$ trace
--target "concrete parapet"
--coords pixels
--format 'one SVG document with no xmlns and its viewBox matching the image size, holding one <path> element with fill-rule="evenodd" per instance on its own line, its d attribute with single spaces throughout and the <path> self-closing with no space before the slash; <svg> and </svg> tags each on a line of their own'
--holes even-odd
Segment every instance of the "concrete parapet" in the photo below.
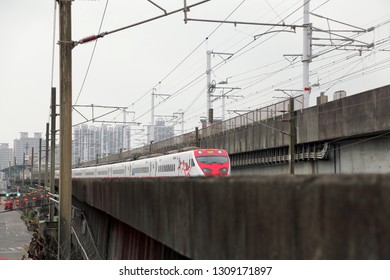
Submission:
<svg viewBox="0 0 390 280">
<path fill-rule="evenodd" d="M 138 230 L 169 247 L 180 254 L 192 259 L 390 259 L 390 174 L 330 175 L 237 176 L 218 178 L 180 178 L 85 181 L 73 181 L 73 194 L 79 200 Z"/>
</svg>

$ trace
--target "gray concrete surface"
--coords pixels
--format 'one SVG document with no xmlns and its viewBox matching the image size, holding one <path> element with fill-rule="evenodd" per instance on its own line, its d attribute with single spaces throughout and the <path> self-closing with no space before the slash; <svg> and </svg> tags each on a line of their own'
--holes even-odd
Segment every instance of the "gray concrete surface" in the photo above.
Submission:
<svg viewBox="0 0 390 280">
<path fill-rule="evenodd" d="M 323 175 L 243 176 L 219 178 L 186 178 L 90 181 L 73 181 L 73 193 L 77 199 L 105 213 L 100 219 L 95 217 L 94 223 L 107 223 L 107 219 L 114 219 L 126 224 L 170 248 L 179 254 L 191 259 L 390 259 L 390 174 L 372 174 L 346 175 Z M 100 239 L 113 243 L 107 232 L 99 232 Z"/>
</svg>

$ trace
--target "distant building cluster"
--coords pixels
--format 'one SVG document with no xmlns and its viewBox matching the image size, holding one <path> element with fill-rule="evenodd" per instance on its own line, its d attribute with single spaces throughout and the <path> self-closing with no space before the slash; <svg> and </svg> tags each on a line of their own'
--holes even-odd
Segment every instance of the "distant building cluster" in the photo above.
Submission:
<svg viewBox="0 0 390 280">
<path fill-rule="evenodd" d="M 98 127 L 98 126 L 84 124 L 74 127 L 72 163 L 77 164 L 83 162 L 94 160 L 131 149 L 131 126 L 119 125 L 112 126 L 108 124 L 104 124 Z M 154 134 L 153 141 L 157 142 L 158 141 L 169 138 L 174 137 L 174 126 L 166 126 L 164 119 L 158 118 L 153 126 Z M 143 144 L 149 144 L 151 140 L 150 130 L 151 126 L 148 126 L 148 142 Z"/>
<path fill-rule="evenodd" d="M 123 151 L 130 149 L 131 145 L 131 129 L 129 126 L 119 125 L 112 126 L 105 124 L 99 127 L 91 125 L 84 124 L 74 127 L 73 144 L 73 151 L 72 158 L 73 164 L 77 164 L 81 162 L 90 161 Z"/>
<path fill-rule="evenodd" d="M 119 153 L 131 149 L 131 127 L 124 125 L 117 125 L 113 126 L 105 124 L 98 126 L 84 124 L 74 127 L 72 145 L 72 163 L 73 165 L 88 161 L 92 161 L 109 155 Z M 43 171 L 46 163 L 46 141 L 42 137 L 42 133 L 35 132 L 31 138 L 28 132 L 20 132 L 20 139 L 15 139 L 13 148 L 10 148 L 8 143 L 0 143 L 0 170 L 7 169 L 14 166 L 21 170 L 30 170 L 34 165 L 34 172 L 38 170 L 39 155 L 41 150 L 41 166 Z M 151 135 L 151 126 L 148 127 L 148 142 L 142 144 L 148 144 L 152 141 L 157 142 L 169 138 L 174 137 L 174 127 L 165 125 L 165 120 L 161 118 L 156 120 L 155 124 L 153 128 L 154 135 Z M 58 166 L 59 162 L 59 148 L 57 144 L 55 155 L 56 166 Z M 4 172 L 0 172 L 0 182 L 9 177 Z M 50 154 L 47 161 L 50 167 Z"/>
<path fill-rule="evenodd" d="M 7 167 L 10 173 L 10 167 L 15 166 L 19 166 L 21 170 L 25 167 L 26 171 L 26 176 L 29 177 L 27 170 L 31 169 L 32 163 L 36 164 L 39 160 L 39 153 L 40 145 L 41 133 L 34 133 L 33 137 L 29 137 L 28 132 L 20 132 L 20 138 L 14 140 L 14 149 L 10 148 L 8 143 L 4 143 L 0 144 L 0 170 L 7 169 Z M 0 171 L 0 181 L 2 181 L 10 175 Z M 46 150 L 44 140 L 41 143 L 41 150 Z M 38 169 L 37 165 L 34 165 L 34 169 Z"/>
<path fill-rule="evenodd" d="M 148 145 L 152 140 L 155 142 L 174 137 L 174 126 L 166 126 L 165 121 L 163 118 L 159 118 L 155 121 L 155 125 L 153 127 L 154 135 L 151 134 L 151 126 L 148 127 Z"/>
</svg>

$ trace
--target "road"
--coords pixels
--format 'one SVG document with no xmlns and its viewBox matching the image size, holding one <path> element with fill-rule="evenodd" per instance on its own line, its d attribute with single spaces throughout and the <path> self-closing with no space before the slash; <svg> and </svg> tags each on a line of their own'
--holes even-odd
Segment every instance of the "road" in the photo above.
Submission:
<svg viewBox="0 0 390 280">
<path fill-rule="evenodd" d="M 32 233 L 28 231 L 23 220 L 20 218 L 21 214 L 17 211 L 4 211 L 4 205 L 0 205 L 0 259 L 21 260 L 24 254 L 26 254 L 30 240 L 31 242 Z"/>
</svg>

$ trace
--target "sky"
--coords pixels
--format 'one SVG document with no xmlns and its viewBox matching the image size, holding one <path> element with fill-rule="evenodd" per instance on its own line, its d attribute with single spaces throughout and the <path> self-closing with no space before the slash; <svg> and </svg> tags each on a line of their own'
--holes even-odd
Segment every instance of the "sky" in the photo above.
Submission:
<svg viewBox="0 0 390 280">
<path fill-rule="evenodd" d="M 215 89 L 212 105 L 215 117 L 222 117 L 222 94 L 227 92 L 225 100 L 225 118 L 235 117 L 237 113 L 266 106 L 287 98 L 288 94 L 299 95 L 302 88 L 302 67 L 301 58 L 303 41 L 302 28 L 291 29 L 288 25 L 303 25 L 303 0 L 212 0 L 191 9 L 187 16 L 193 19 L 222 20 L 238 22 L 238 24 L 190 21 L 184 24 L 184 14 L 181 12 L 116 32 L 112 31 L 165 14 L 160 8 L 168 12 L 183 8 L 182 0 L 120 0 L 74 0 L 72 4 L 72 40 L 77 41 L 88 36 L 106 32 L 110 33 L 96 41 L 75 46 L 72 52 L 72 102 L 76 109 L 73 113 L 72 125 L 85 124 L 99 126 L 103 123 L 135 122 L 132 126 L 133 146 L 138 146 L 146 142 L 146 127 L 151 123 L 151 99 L 154 92 L 154 117 L 164 119 L 167 125 L 175 124 L 175 134 L 181 134 L 181 116 L 184 116 L 184 132 L 190 132 L 201 126 L 200 119 L 206 116 L 206 74 L 207 50 L 212 51 L 211 62 L 211 78 L 214 83 L 224 88 Z M 53 0 L 0 0 L 0 143 L 7 143 L 13 146 L 13 140 L 19 138 L 19 132 L 28 132 L 32 138 L 34 132 L 41 132 L 43 136 L 50 117 L 50 99 L 52 86 L 57 89 L 57 105 L 59 98 L 59 42 L 58 8 Z M 353 0 L 310 0 L 310 21 L 314 28 L 312 46 L 313 59 L 310 65 L 310 81 L 311 85 L 310 106 L 314 106 L 319 95 L 323 91 L 332 100 L 334 91 L 345 90 L 350 95 L 390 84 L 390 0 L 359 1 Z M 285 23 L 286 27 L 274 27 L 266 25 L 240 24 L 240 22 L 275 24 Z M 346 43 L 345 38 L 355 39 L 348 47 L 334 47 Z M 201 0 L 187 0 L 188 5 L 196 3 Z M 375 27 L 371 32 L 355 32 L 371 28 Z"/>
</svg>

